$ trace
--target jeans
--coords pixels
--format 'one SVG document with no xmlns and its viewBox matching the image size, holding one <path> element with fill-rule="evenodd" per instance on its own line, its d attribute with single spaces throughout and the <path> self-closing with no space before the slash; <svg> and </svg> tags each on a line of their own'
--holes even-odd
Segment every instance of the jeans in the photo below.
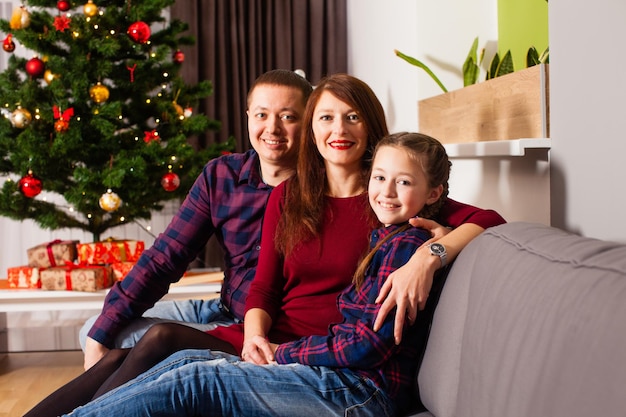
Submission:
<svg viewBox="0 0 626 417">
<path fill-rule="evenodd" d="M 237 320 L 222 310 L 220 298 L 205 300 L 182 300 L 157 302 L 154 307 L 146 311 L 143 316 L 132 321 L 117 335 L 114 347 L 119 348 L 133 347 L 136 343 L 153 324 L 164 322 L 178 322 L 202 330 L 210 330 L 219 325 L 227 325 L 232 324 Z M 98 316 L 93 316 L 86 321 L 79 332 L 79 339 L 81 347 L 84 351 L 86 337 Z"/>
<path fill-rule="evenodd" d="M 337 369 L 296 364 L 286 365 L 267 365 L 261 366 L 241 361 L 238 357 L 208 350 L 183 350 L 172 355 L 135 379 L 75 410 L 67 416 L 73 417 L 88 416 L 251 416 L 284 417 L 305 416 L 364 416 L 379 417 L 395 415 L 395 408 L 391 399 L 372 382 L 347 369 Z"/>
</svg>

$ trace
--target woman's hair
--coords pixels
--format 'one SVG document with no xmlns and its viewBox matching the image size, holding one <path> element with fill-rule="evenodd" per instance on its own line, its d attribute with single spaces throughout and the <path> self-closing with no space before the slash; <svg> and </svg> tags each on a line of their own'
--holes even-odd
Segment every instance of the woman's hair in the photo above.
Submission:
<svg viewBox="0 0 626 417">
<path fill-rule="evenodd" d="M 306 102 L 311 94 L 313 89 L 309 81 L 304 78 L 293 71 L 281 69 L 274 70 L 271 70 L 260 75 L 253 83 L 249 90 L 247 97 L 247 105 L 249 106 L 252 94 L 255 88 L 260 85 L 274 85 L 294 88 L 302 92 L 304 102 Z"/>
<path fill-rule="evenodd" d="M 296 175 L 288 182 L 284 210 L 279 223 L 275 241 L 276 249 L 284 255 L 290 253 L 298 242 L 319 235 L 324 217 L 325 196 L 328 190 L 324 160 L 317 148 L 313 131 L 313 114 L 322 94 L 328 92 L 338 99 L 348 104 L 357 114 L 364 124 L 367 132 L 367 147 L 363 157 L 361 171 L 364 187 L 366 187 L 373 151 L 378 141 L 388 133 L 383 107 L 371 88 L 362 80 L 346 74 L 334 74 L 322 79 L 309 98 L 303 116 L 303 123 L 300 141 Z M 376 224 L 372 210 L 367 206 L 363 207 L 364 216 L 370 217 L 372 225 Z"/>
<path fill-rule="evenodd" d="M 443 189 L 441 195 L 438 200 L 431 204 L 424 206 L 418 215 L 424 218 L 432 218 L 438 213 L 448 195 L 449 187 L 448 183 L 451 166 L 448 156 L 444 147 L 439 141 L 427 135 L 418 133 L 401 132 L 386 136 L 380 140 L 375 149 L 373 156 L 374 159 L 379 149 L 386 146 L 397 148 L 406 152 L 421 168 L 428 182 L 428 187 L 432 188 L 442 185 Z M 352 280 L 358 288 L 362 285 L 369 265 L 377 250 L 387 241 L 396 234 L 407 230 L 412 225 L 406 224 L 378 241 L 376 245 L 360 261 Z"/>
</svg>

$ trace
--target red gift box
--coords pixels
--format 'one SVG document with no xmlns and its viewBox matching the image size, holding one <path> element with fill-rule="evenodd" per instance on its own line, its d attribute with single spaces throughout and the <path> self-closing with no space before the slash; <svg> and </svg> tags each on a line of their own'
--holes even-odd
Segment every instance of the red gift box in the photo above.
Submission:
<svg viewBox="0 0 626 417">
<path fill-rule="evenodd" d="M 75 262 L 77 255 L 77 245 L 78 241 L 69 241 L 55 240 L 50 242 L 41 244 L 31 248 L 27 249 L 28 266 L 33 267 L 47 268 L 47 267 L 64 265 L 67 262 Z"/>
<path fill-rule="evenodd" d="M 113 274 L 110 266 L 98 265 L 68 265 L 64 267 L 55 267 L 44 270 L 40 272 L 41 286 L 42 290 L 66 290 L 91 292 L 110 287 L 113 283 Z"/>
<path fill-rule="evenodd" d="M 36 289 L 41 288 L 40 273 L 40 268 L 27 266 L 20 266 L 18 267 L 10 267 L 7 269 L 8 281 L 9 288 L 13 288 Z"/>
<path fill-rule="evenodd" d="M 109 239 L 104 241 L 77 245 L 79 263 L 92 265 L 97 264 L 110 264 L 122 262 L 136 262 L 143 251 L 145 246 L 143 241 L 127 240 L 119 240 Z"/>
<path fill-rule="evenodd" d="M 134 262 L 120 262 L 111 264 L 110 265 L 112 269 L 115 281 L 121 281 L 130 271 L 136 263 Z"/>
</svg>

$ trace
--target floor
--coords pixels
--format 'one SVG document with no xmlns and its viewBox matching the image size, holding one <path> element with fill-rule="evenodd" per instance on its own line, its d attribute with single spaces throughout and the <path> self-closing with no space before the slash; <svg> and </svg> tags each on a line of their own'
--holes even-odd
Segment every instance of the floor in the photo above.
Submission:
<svg viewBox="0 0 626 417">
<path fill-rule="evenodd" d="M 0 353 L 0 417 L 20 417 L 45 397 L 62 385 L 82 373 L 83 369 L 83 355 L 81 351 L 55 351 L 51 352 Z"/>
</svg>

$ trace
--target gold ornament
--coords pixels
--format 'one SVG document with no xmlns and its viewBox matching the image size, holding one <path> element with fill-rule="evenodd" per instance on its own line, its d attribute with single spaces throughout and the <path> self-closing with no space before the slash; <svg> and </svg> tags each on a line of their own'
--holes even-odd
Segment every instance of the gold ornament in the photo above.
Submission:
<svg viewBox="0 0 626 417">
<path fill-rule="evenodd" d="M 43 75 L 44 80 L 45 80 L 48 85 L 52 83 L 52 81 L 60 77 L 59 76 L 59 75 L 53 73 L 48 69 L 46 69 Z"/>
<path fill-rule="evenodd" d="M 104 210 L 108 212 L 113 212 L 117 210 L 121 206 L 122 202 L 121 198 L 109 188 L 106 193 L 102 194 L 99 200 L 99 206 Z"/>
<path fill-rule="evenodd" d="M 90 0 L 84 5 L 83 9 L 85 16 L 89 17 L 93 17 L 98 13 L 98 9 L 96 5 L 94 4 L 92 0 Z"/>
<path fill-rule="evenodd" d="M 94 102 L 99 104 L 107 101 L 109 97 L 109 89 L 105 86 L 98 82 L 96 85 L 91 87 L 89 93 L 91 98 Z"/>
<path fill-rule="evenodd" d="M 13 127 L 21 129 L 26 127 L 32 120 L 32 115 L 28 110 L 18 107 L 10 116 L 10 121 Z"/>
<path fill-rule="evenodd" d="M 23 6 L 19 6 L 14 9 L 10 21 L 10 29 L 22 29 L 27 28 L 30 24 L 30 14 L 27 9 Z"/>
</svg>

